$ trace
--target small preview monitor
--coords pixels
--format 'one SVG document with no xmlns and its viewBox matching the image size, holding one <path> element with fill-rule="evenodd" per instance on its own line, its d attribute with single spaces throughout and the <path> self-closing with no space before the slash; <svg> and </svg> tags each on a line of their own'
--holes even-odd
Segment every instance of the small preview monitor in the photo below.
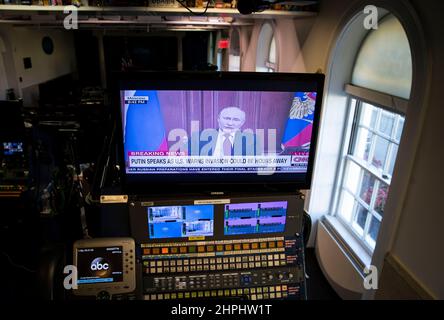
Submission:
<svg viewBox="0 0 444 320">
<path fill-rule="evenodd" d="M 21 156 L 23 153 L 23 142 L 3 142 L 3 155 L 6 156 Z"/>
<path fill-rule="evenodd" d="M 233 204 L 227 204 L 224 208 L 224 235 L 246 235 L 270 233 L 282 233 L 285 231 L 287 211 L 287 201 L 278 201 L 274 202 L 241 203 Z"/>
<path fill-rule="evenodd" d="M 129 238 L 100 238 L 96 239 L 89 239 L 79 240 L 74 243 L 73 257 L 74 263 L 77 269 L 77 285 L 79 287 L 72 292 L 76 295 L 95 295 L 100 292 L 105 291 L 111 294 L 130 292 L 135 290 L 135 243 L 133 239 Z"/>
<path fill-rule="evenodd" d="M 177 238 L 213 236 L 214 220 L 214 205 L 181 205 L 177 206 L 147 207 L 149 235 L 150 239 Z"/>
<path fill-rule="evenodd" d="M 178 195 L 175 200 L 170 197 L 154 198 L 140 198 L 129 206 L 129 213 L 132 235 L 137 243 L 143 244 L 158 245 L 156 253 L 165 249 L 164 255 L 172 252 L 163 247 L 163 243 L 172 243 L 176 246 L 183 242 L 196 241 L 198 247 L 201 241 L 208 242 L 220 240 L 228 240 L 230 244 L 234 240 L 284 236 L 293 236 L 297 233 L 301 233 L 302 227 L 304 198 L 299 194 L 289 192 L 272 194 L 268 193 L 233 196 L 220 196 L 210 197 L 206 195 L 182 197 Z M 144 255 L 155 254 L 147 251 Z M 212 252 L 215 250 L 207 251 L 200 252 Z"/>
<path fill-rule="evenodd" d="M 77 250 L 78 262 L 77 269 L 78 267 L 78 284 L 110 283 L 121 282 L 123 279 L 123 250 L 122 246 L 111 246 L 109 247 L 100 247 L 80 248 Z"/>
</svg>

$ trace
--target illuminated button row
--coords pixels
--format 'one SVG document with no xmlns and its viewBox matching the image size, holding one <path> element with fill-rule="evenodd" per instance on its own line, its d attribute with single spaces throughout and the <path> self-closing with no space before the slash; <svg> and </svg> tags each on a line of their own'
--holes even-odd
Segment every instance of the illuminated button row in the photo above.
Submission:
<svg viewBox="0 0 444 320">
<path fill-rule="evenodd" d="M 176 246 L 178 247 L 186 245 L 202 246 L 209 245 L 219 245 L 232 244 L 253 243 L 265 242 L 274 241 L 281 241 L 284 245 L 285 237 L 270 237 L 266 238 L 258 238 L 244 239 L 222 240 L 201 241 L 185 242 L 179 242 L 157 243 L 145 243 L 141 245 L 144 248 L 167 247 L 171 247 Z"/>
<path fill-rule="evenodd" d="M 227 244 L 205 245 L 192 245 L 156 247 L 150 247 L 152 248 L 144 247 L 143 250 L 143 255 L 159 255 L 182 254 L 194 253 L 217 252 L 229 251 L 252 250 L 265 249 L 284 248 L 284 241 L 266 241 L 268 242 L 238 243 Z"/>
<path fill-rule="evenodd" d="M 287 288 L 286 284 L 281 286 L 274 286 L 253 288 L 223 289 L 217 290 L 195 291 L 188 292 L 168 293 L 151 294 L 145 295 L 145 300 L 162 300 L 177 299 L 219 297 L 224 297 L 247 296 L 251 300 L 271 299 L 275 299 L 286 298 L 288 295 Z"/>
<path fill-rule="evenodd" d="M 286 255 L 282 253 L 280 254 L 256 255 L 252 255 L 211 258 L 183 259 L 173 260 L 158 260 L 144 261 L 145 272 L 150 274 L 163 273 L 177 273 L 195 271 L 213 271 L 243 269 L 262 268 L 284 266 L 286 265 Z"/>
</svg>

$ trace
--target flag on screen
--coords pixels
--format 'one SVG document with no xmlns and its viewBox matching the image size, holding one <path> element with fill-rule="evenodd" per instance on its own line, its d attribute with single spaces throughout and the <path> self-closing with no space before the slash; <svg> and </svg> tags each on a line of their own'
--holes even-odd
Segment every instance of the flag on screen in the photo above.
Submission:
<svg viewBox="0 0 444 320">
<path fill-rule="evenodd" d="M 292 104 L 290 111 L 289 116 L 282 140 L 282 145 L 283 149 L 296 149 L 309 150 L 310 145 L 314 115 L 316 96 L 316 92 L 296 92 Z"/>
<path fill-rule="evenodd" d="M 125 91 L 124 100 L 126 109 L 125 140 L 125 156 L 130 151 L 168 151 L 168 147 L 164 122 L 156 91 L 137 90 L 135 91 Z"/>
</svg>

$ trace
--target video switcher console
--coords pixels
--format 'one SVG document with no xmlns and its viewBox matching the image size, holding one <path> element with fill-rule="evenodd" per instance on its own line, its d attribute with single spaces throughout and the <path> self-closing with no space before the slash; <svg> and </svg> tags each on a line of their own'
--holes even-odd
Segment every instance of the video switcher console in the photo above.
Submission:
<svg viewBox="0 0 444 320">
<path fill-rule="evenodd" d="M 286 195 L 275 196 L 217 198 L 211 199 L 192 199 L 160 200 L 145 199 L 129 202 L 132 234 L 138 248 L 138 261 L 141 266 L 140 280 L 142 299 L 149 300 L 188 299 L 193 298 L 212 299 L 216 298 L 253 300 L 272 299 L 306 299 L 303 237 L 301 233 L 303 214 L 303 200 L 300 195 Z"/>
</svg>

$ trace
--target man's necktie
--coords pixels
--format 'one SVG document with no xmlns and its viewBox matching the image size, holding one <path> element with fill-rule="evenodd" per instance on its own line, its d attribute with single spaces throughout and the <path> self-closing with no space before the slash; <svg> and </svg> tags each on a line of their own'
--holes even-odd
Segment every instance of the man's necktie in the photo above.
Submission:
<svg viewBox="0 0 444 320">
<path fill-rule="evenodd" d="M 224 156 L 231 156 L 232 154 L 232 147 L 230 139 L 230 134 L 224 134 L 225 140 L 224 138 L 223 146 Z"/>
</svg>

